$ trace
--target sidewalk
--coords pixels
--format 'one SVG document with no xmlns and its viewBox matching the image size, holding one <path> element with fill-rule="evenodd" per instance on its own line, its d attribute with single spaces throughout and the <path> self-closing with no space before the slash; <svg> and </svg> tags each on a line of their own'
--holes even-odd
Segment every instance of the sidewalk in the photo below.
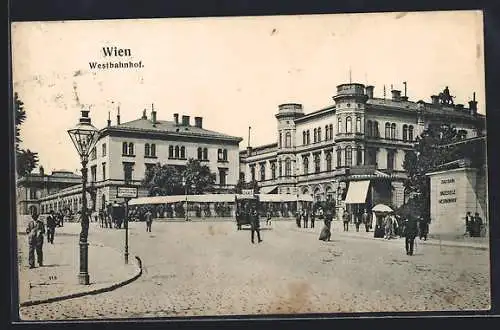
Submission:
<svg viewBox="0 0 500 330">
<path fill-rule="evenodd" d="M 489 249 L 489 237 L 473 238 L 464 236 L 456 237 L 451 236 L 441 237 L 430 235 L 426 241 L 421 240 L 417 237 L 418 244 L 453 247 L 460 247 L 487 250 Z M 366 232 L 363 225 L 360 226 L 359 232 L 356 232 L 356 228 L 354 224 L 349 224 L 349 232 L 343 232 L 343 223 L 340 221 L 333 221 L 332 226 L 332 236 L 341 236 L 362 239 L 369 239 L 401 244 L 404 244 L 404 238 L 397 237 L 397 238 L 386 240 L 382 238 L 375 238 L 372 229 L 370 232 Z M 319 232 L 323 226 L 323 222 L 319 223 L 317 221 L 316 226 L 318 228 L 318 232 L 313 232 L 309 231 L 307 232 L 319 235 Z M 294 230 L 300 231 L 299 227 Z"/>
<path fill-rule="evenodd" d="M 49 244 L 44 237 L 43 253 L 44 266 L 29 269 L 28 260 L 28 247 L 27 236 L 24 231 L 24 224 L 18 225 L 18 254 L 19 276 L 19 301 L 21 306 L 26 306 L 66 299 L 109 291 L 129 283 L 139 277 L 142 273 L 140 263 L 131 255 L 128 266 L 124 264 L 124 258 L 122 253 L 106 246 L 91 241 L 89 248 L 88 266 L 90 277 L 90 285 L 82 285 L 78 283 L 79 261 L 79 235 L 80 227 L 79 223 L 65 223 L 64 227 L 56 228 L 54 244 Z"/>
</svg>

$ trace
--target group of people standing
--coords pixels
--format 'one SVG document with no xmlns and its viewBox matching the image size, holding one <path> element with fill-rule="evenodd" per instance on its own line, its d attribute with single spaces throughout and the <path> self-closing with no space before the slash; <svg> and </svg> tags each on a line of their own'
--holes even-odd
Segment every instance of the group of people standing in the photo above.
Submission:
<svg viewBox="0 0 500 330">
<path fill-rule="evenodd" d="M 319 208 L 315 210 L 310 210 L 309 208 L 305 208 L 296 212 L 296 223 L 298 228 L 309 228 L 309 219 L 310 221 L 310 228 L 314 228 L 315 224 L 315 221 L 317 217 L 322 216 L 322 210 L 323 209 Z"/>
<path fill-rule="evenodd" d="M 477 211 L 473 217 L 471 213 L 469 210 L 466 214 L 465 220 L 466 228 L 466 236 L 467 234 L 471 237 L 480 237 L 483 229 L 483 221 L 478 212 Z"/>
</svg>

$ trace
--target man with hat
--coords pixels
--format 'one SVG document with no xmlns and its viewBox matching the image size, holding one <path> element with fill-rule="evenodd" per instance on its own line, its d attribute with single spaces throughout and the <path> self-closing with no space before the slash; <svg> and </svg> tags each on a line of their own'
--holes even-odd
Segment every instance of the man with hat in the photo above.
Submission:
<svg viewBox="0 0 500 330">
<path fill-rule="evenodd" d="M 35 268 L 35 252 L 36 250 L 37 260 L 40 267 L 43 266 L 43 245 L 45 230 L 45 226 L 43 222 L 39 218 L 38 213 L 34 212 L 32 215 L 32 219 L 29 223 L 27 227 L 26 232 L 28 236 L 29 250 L 28 259 L 30 268 Z"/>
</svg>

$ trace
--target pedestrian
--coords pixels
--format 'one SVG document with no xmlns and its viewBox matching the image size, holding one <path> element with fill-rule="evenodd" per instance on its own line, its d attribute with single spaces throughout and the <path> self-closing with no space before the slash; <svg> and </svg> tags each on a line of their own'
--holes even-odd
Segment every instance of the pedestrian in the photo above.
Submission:
<svg viewBox="0 0 500 330">
<path fill-rule="evenodd" d="M 320 210 L 318 209 L 314 210 L 311 213 L 311 228 L 314 228 L 315 223 L 316 213 Z"/>
<path fill-rule="evenodd" d="M 296 215 L 296 223 L 298 228 L 301 228 L 301 216 L 302 212 L 299 210 L 297 210 Z"/>
<path fill-rule="evenodd" d="M 57 225 L 57 221 L 55 215 L 53 211 L 52 210 L 46 220 L 47 234 L 47 242 L 53 244 L 54 242 L 55 229 Z"/>
<path fill-rule="evenodd" d="M 365 208 L 364 212 L 361 217 L 362 217 L 362 221 L 365 227 L 366 232 L 369 232 L 370 220 L 370 216 Z"/>
<path fill-rule="evenodd" d="M 29 268 L 35 268 L 35 251 L 39 266 L 42 267 L 43 265 L 43 243 L 45 231 L 45 226 L 43 222 L 39 220 L 39 216 L 36 212 L 32 214 L 32 219 L 29 223 L 26 232 L 28 236 L 29 250 L 28 258 L 29 264 Z"/>
<path fill-rule="evenodd" d="M 405 238 L 405 247 L 407 255 L 412 256 L 414 251 L 414 245 L 415 239 L 418 233 L 418 225 L 416 220 L 413 216 L 409 215 L 405 220 L 403 223 L 404 223 L 404 228 L 403 230 Z"/>
<path fill-rule="evenodd" d="M 271 224 L 271 212 L 268 210 L 266 214 L 267 218 L 266 219 L 266 225 L 270 226 Z"/>
<path fill-rule="evenodd" d="M 420 240 L 424 239 L 425 242 L 427 239 L 429 224 L 426 216 L 421 215 L 419 219 L 419 238 Z"/>
<path fill-rule="evenodd" d="M 481 236 L 481 232 L 483 228 L 483 222 L 481 217 L 480 217 L 478 212 L 476 212 L 474 216 L 473 221 L 471 227 L 472 234 L 471 237 L 479 237 Z"/>
<path fill-rule="evenodd" d="M 59 226 L 62 227 L 64 226 L 64 218 L 63 214 L 59 211 L 57 215 L 57 217 L 59 221 Z"/>
<path fill-rule="evenodd" d="M 350 216 L 348 211 L 346 210 L 345 210 L 342 216 L 343 218 L 343 223 L 344 231 L 346 231 L 347 232 L 349 228 L 349 224 Z"/>
<path fill-rule="evenodd" d="M 472 216 L 470 211 L 469 210 L 466 214 L 465 219 L 465 232 L 464 236 L 467 235 L 472 236 L 471 233 L 471 225 L 473 222 L 473 216 Z"/>
<path fill-rule="evenodd" d="M 100 223 L 100 227 L 103 228 L 104 228 L 104 214 L 102 209 L 100 210 L 99 211 L 99 215 L 98 213 Z"/>
<path fill-rule="evenodd" d="M 304 209 L 303 217 L 304 227 L 304 228 L 308 228 L 308 223 L 309 213 L 309 209 Z"/>
<path fill-rule="evenodd" d="M 361 218 L 361 214 L 356 214 L 355 217 L 355 222 L 356 232 L 359 232 L 359 228 L 362 220 Z"/>
<path fill-rule="evenodd" d="M 328 241 L 330 241 L 331 237 L 331 224 L 333 220 L 333 215 L 330 209 L 327 209 L 324 216 L 325 217 L 324 222 L 324 226 L 320 233 L 319 240 Z"/>
<path fill-rule="evenodd" d="M 151 211 L 148 207 L 148 209 L 145 215 L 146 226 L 146 230 L 147 232 L 151 232 L 151 228 L 153 220 L 153 216 Z"/>
<path fill-rule="evenodd" d="M 253 209 L 251 212 L 251 242 L 254 243 L 254 236 L 255 232 L 257 233 L 258 243 L 261 243 L 262 241 L 260 234 L 260 222 L 259 215 L 256 209 Z"/>
</svg>

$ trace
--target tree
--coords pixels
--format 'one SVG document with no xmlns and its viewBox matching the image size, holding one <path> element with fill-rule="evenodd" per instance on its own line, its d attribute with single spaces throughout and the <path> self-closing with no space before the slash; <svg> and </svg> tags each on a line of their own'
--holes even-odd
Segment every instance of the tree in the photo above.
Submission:
<svg viewBox="0 0 500 330">
<path fill-rule="evenodd" d="M 425 175 L 433 170 L 438 166 L 456 160 L 463 156 L 461 149 L 453 145 L 445 148 L 443 146 L 448 145 L 466 138 L 464 131 L 457 131 L 456 127 L 447 124 L 441 125 L 430 125 L 416 140 L 415 149 L 406 153 L 403 167 L 408 175 L 404 185 L 404 190 L 405 196 L 410 195 L 411 197 L 408 203 L 412 204 L 412 209 L 416 209 L 420 210 L 421 214 L 428 214 L 430 210 L 430 178 Z"/>
<path fill-rule="evenodd" d="M 205 165 L 201 165 L 200 161 L 193 158 L 189 159 L 185 168 L 181 175 L 185 179 L 188 186 L 187 190 L 189 194 L 201 194 L 208 191 L 212 190 L 215 183 L 216 176 L 215 173 L 211 173 L 209 167 Z"/>
<path fill-rule="evenodd" d="M 153 166 L 146 169 L 145 176 L 142 183 L 144 187 L 148 189 L 149 196 L 158 196 L 181 194 L 183 190 L 182 183 L 181 175 L 178 169 L 174 166 L 162 165 L 158 163 Z"/>
<path fill-rule="evenodd" d="M 142 182 L 143 186 L 147 188 L 150 196 L 181 195 L 185 193 L 184 178 L 187 185 L 187 194 L 201 194 L 211 190 L 215 182 L 215 174 L 210 172 L 209 166 L 201 165 L 199 160 L 189 159 L 187 165 L 182 167 L 178 166 L 156 164 L 146 170 L 145 177 Z"/>
<path fill-rule="evenodd" d="M 17 162 L 16 167 L 16 171 L 19 176 L 25 176 L 31 173 L 38 163 L 38 154 L 29 150 L 30 149 L 24 150 L 19 149 L 19 145 L 22 141 L 20 137 L 20 127 L 26 118 L 26 112 L 24 108 L 24 103 L 20 99 L 17 93 L 15 93 L 14 96 L 15 123 L 15 138 L 16 160 Z"/>
</svg>

